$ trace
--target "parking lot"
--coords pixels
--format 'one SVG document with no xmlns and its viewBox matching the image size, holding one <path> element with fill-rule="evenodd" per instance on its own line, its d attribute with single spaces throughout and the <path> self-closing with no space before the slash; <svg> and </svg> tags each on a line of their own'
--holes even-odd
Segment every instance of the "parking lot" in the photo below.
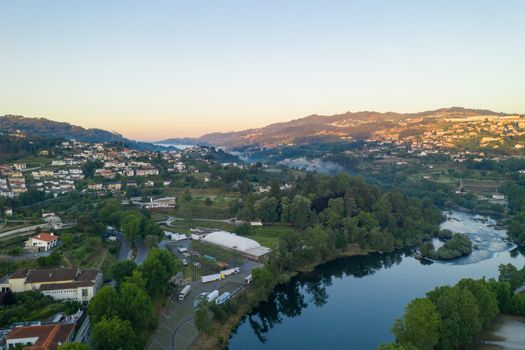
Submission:
<svg viewBox="0 0 525 350">
<path fill-rule="evenodd" d="M 191 282 L 192 289 L 183 302 L 178 301 L 178 291 L 173 296 L 166 307 L 164 314 L 159 318 L 159 325 L 152 337 L 148 345 L 148 349 L 152 350 L 163 349 L 188 349 L 199 333 L 194 325 L 195 301 L 201 293 L 215 290 L 219 290 L 220 294 L 227 292 L 231 293 L 237 290 L 245 284 L 245 277 L 251 274 L 252 269 L 259 266 L 257 263 L 243 258 L 241 262 L 238 266 L 241 272 L 227 276 L 222 280 L 206 283 L 202 283 L 199 277 L 196 281 Z M 176 243 L 164 240 L 161 244 L 170 249 L 181 258 L 185 258 L 178 252 L 178 248 L 183 247 L 191 250 L 191 241 L 185 240 Z"/>
</svg>

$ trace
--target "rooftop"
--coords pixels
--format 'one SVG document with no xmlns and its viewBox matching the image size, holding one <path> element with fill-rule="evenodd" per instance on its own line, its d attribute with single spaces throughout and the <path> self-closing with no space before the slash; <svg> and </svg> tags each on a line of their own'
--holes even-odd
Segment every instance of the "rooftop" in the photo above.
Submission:
<svg viewBox="0 0 525 350">
<path fill-rule="evenodd" d="M 37 239 L 42 241 L 46 241 L 48 242 L 53 241 L 58 239 L 59 238 L 52 233 L 51 234 L 47 233 L 41 233 L 37 235 L 32 237 L 32 239 Z"/>
<path fill-rule="evenodd" d="M 66 343 L 74 330 L 76 324 L 72 323 L 67 324 L 55 324 L 36 326 L 29 326 L 17 327 L 12 330 L 7 337 L 7 340 L 11 340 L 27 338 L 37 338 L 35 344 L 24 347 L 25 350 L 55 350 L 60 345 Z"/>
</svg>

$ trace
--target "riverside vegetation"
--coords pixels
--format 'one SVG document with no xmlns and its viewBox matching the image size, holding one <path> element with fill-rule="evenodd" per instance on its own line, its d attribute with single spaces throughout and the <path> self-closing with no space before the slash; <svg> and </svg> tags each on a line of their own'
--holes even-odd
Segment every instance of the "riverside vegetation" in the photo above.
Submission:
<svg viewBox="0 0 525 350">
<path fill-rule="evenodd" d="M 381 346 L 379 350 L 431 350 L 436 349 L 443 350 L 464 349 L 474 341 L 481 331 L 489 327 L 498 313 L 502 313 L 525 316 L 525 296 L 513 292 L 525 282 L 525 267 L 520 270 L 510 264 L 500 266 L 500 272 L 498 280 L 492 279 L 486 280 L 463 279 L 453 286 L 441 286 L 427 293 L 426 297 L 415 299 L 406 306 L 403 316 L 394 322 L 392 331 L 396 338 L 396 343 Z"/>
<path fill-rule="evenodd" d="M 243 315 L 269 295 L 277 283 L 283 283 L 299 271 L 307 270 L 322 262 L 346 255 L 365 254 L 370 251 L 391 251 L 397 248 L 416 246 L 436 235 L 439 231 L 438 226 L 442 218 L 441 213 L 430 201 L 411 198 L 397 191 L 383 191 L 376 187 L 365 184 L 362 179 L 344 174 L 334 176 L 308 175 L 298 179 L 293 191 L 281 192 L 278 185 L 274 184 L 269 194 L 259 195 L 249 194 L 234 205 L 240 217 L 247 218 L 260 217 L 274 221 L 280 220 L 294 226 L 294 230 L 281 235 L 279 243 L 264 267 L 253 271 L 253 281 L 247 292 L 222 306 L 213 306 L 202 304 L 196 314 L 196 324 L 202 334 L 194 345 L 195 349 L 226 347 L 229 333 Z"/>
</svg>

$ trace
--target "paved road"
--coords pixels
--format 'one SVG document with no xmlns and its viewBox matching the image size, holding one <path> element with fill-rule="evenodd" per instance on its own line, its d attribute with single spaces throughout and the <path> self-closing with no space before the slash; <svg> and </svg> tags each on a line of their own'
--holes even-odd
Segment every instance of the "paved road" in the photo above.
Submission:
<svg viewBox="0 0 525 350">
<path fill-rule="evenodd" d="M 32 232 L 33 232 L 38 228 L 50 229 L 50 224 L 46 223 L 47 224 L 42 224 L 30 226 L 28 226 L 4 232 L 0 234 L 0 238 L 3 238 L 19 234 L 26 234 Z"/>
<path fill-rule="evenodd" d="M 118 231 L 112 231 L 120 242 L 119 254 L 118 255 L 118 260 L 129 260 L 131 256 L 131 246 L 130 242 L 126 239 L 122 232 Z"/>
<path fill-rule="evenodd" d="M 147 256 L 149 251 L 149 247 L 146 245 L 142 239 L 134 241 L 137 248 L 137 253 L 134 261 L 137 265 L 141 265 L 143 263 Z"/>
<path fill-rule="evenodd" d="M 215 222 L 226 223 L 235 225 L 248 224 L 249 222 L 241 220 L 235 219 L 237 218 L 225 219 L 217 219 L 197 218 L 192 218 L 192 220 L 199 221 L 211 222 Z M 161 220 L 156 222 L 159 224 L 163 224 L 169 226 L 171 226 L 174 221 L 184 221 L 189 219 L 178 217 L 169 216 L 166 220 Z"/>
</svg>

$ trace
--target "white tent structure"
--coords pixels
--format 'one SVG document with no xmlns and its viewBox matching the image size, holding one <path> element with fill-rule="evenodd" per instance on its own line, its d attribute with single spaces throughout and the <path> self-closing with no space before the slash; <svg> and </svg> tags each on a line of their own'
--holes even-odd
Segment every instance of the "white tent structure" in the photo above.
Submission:
<svg viewBox="0 0 525 350">
<path fill-rule="evenodd" d="M 209 234 L 201 240 L 204 242 L 215 245 L 225 249 L 235 251 L 252 260 L 259 261 L 268 255 L 271 251 L 271 249 L 262 246 L 254 240 L 224 231 L 216 231 Z"/>
</svg>

